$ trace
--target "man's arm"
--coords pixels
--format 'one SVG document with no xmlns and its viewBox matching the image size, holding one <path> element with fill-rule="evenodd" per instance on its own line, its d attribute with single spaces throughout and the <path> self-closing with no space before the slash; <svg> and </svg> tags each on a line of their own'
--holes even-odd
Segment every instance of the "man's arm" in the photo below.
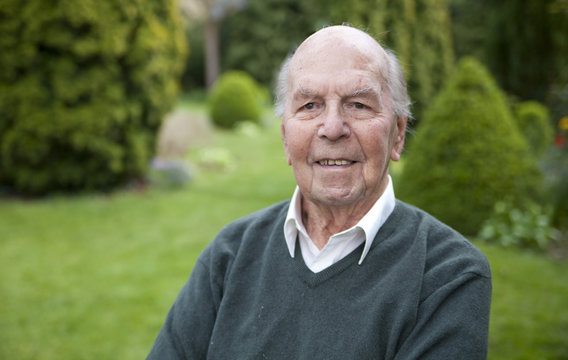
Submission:
<svg viewBox="0 0 568 360">
<path fill-rule="evenodd" d="M 211 333 L 214 325 L 220 298 L 220 290 L 212 280 L 208 267 L 198 259 L 189 280 L 183 287 L 168 314 L 165 322 L 146 360 L 158 359 L 162 360 L 177 359 L 195 359 L 206 358 Z"/>
<path fill-rule="evenodd" d="M 489 317 L 492 286 L 490 277 L 470 272 L 461 275 L 450 282 L 445 284 L 423 300 L 418 310 L 417 320 L 413 329 L 400 348 L 395 358 L 396 360 L 410 359 L 487 359 Z"/>
</svg>

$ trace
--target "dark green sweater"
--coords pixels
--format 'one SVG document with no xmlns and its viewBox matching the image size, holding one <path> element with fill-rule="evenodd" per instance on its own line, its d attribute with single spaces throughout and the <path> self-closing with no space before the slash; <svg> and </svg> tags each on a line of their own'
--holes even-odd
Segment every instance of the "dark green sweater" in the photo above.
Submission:
<svg viewBox="0 0 568 360">
<path fill-rule="evenodd" d="M 318 273 L 312 273 L 305 265 L 298 245 L 294 259 L 289 256 L 283 233 L 283 226 L 289 203 L 283 202 L 234 222 L 223 229 L 199 257 L 191 276 L 173 305 L 147 359 L 442 359 L 485 359 L 487 350 L 491 281 L 489 264 L 483 254 L 459 234 L 420 210 L 398 201 L 394 211 L 379 231 L 364 262 L 358 266 L 362 246 L 337 263 Z"/>
</svg>

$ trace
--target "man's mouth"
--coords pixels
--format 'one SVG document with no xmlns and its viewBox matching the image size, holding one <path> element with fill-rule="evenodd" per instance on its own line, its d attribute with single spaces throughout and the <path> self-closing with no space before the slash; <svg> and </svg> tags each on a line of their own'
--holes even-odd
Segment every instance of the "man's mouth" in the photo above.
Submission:
<svg viewBox="0 0 568 360">
<path fill-rule="evenodd" d="M 327 159 L 323 160 L 318 161 L 319 164 L 323 166 L 336 166 L 349 165 L 355 162 L 353 162 L 353 161 L 341 159 L 337 160 Z"/>
</svg>

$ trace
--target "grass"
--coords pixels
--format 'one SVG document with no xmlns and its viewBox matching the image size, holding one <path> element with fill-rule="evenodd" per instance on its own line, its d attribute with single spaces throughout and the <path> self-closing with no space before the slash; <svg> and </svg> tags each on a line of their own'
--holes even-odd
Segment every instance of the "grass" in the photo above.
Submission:
<svg viewBox="0 0 568 360">
<path fill-rule="evenodd" d="M 561 263 L 550 260 L 542 255 L 520 250 L 508 249 L 477 244 L 488 257 L 492 266 L 493 284 L 493 292 L 492 313 L 490 327 L 490 359 L 516 359 L 521 360 L 548 359 L 568 359 L 568 262 Z"/>
<path fill-rule="evenodd" d="M 234 219 L 291 196 L 295 184 L 291 170 L 286 165 L 280 141 L 278 126 L 274 124 L 253 137 L 223 132 L 216 133 L 214 146 L 230 150 L 233 164 L 224 171 L 197 170 L 195 180 L 187 187 L 175 190 L 160 188 L 73 197 L 56 196 L 40 200 L 0 199 L 0 359 L 141 359 L 147 354 L 170 306 L 189 274 L 197 256 L 223 225 Z M 541 255 L 479 244 L 491 261 L 494 277 L 494 296 L 491 324 L 490 359 L 568 359 L 568 264 L 554 262 Z"/>
</svg>

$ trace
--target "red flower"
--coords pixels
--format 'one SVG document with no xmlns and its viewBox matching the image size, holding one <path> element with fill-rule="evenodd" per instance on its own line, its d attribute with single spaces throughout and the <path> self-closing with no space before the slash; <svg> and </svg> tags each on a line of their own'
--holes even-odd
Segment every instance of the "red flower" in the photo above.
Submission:
<svg viewBox="0 0 568 360">
<path fill-rule="evenodd" d="M 554 144 L 557 148 L 561 148 L 562 150 L 566 144 L 566 140 L 564 134 L 557 134 L 554 139 Z"/>
</svg>

